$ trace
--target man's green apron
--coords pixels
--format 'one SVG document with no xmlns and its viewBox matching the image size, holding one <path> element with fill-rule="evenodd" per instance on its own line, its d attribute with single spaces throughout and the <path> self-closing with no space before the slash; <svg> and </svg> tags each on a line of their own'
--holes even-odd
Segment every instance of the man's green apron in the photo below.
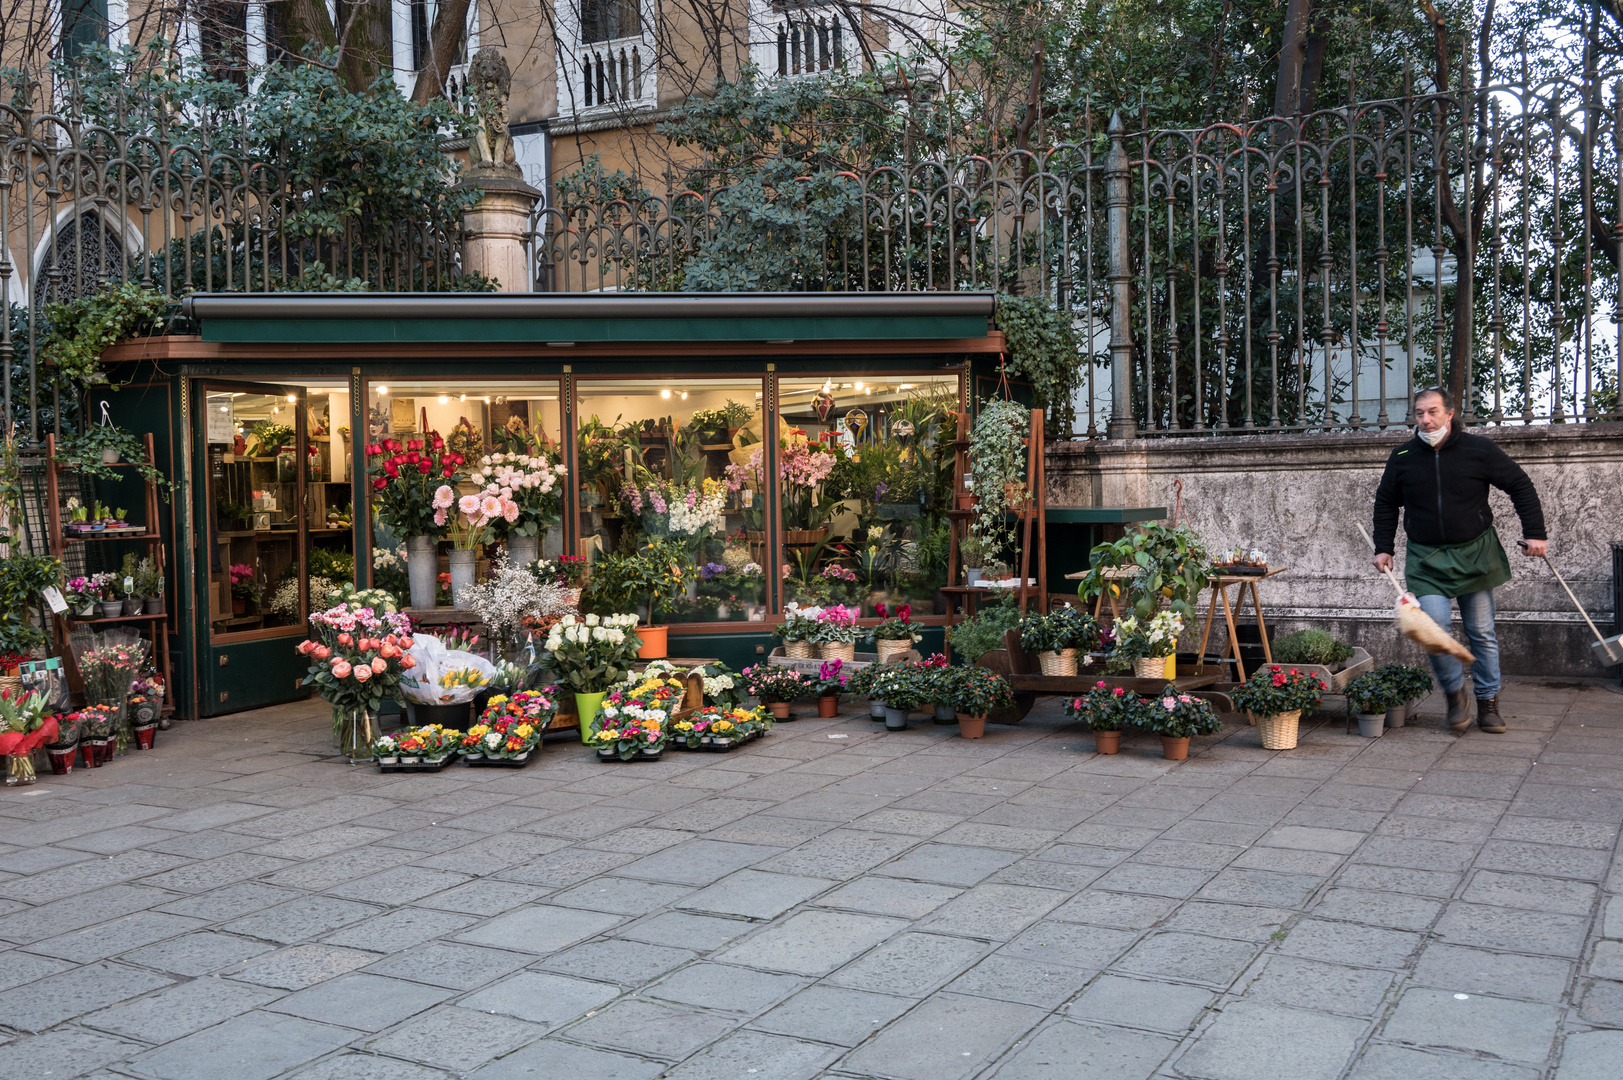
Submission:
<svg viewBox="0 0 1623 1080">
<path fill-rule="evenodd" d="M 1454 598 L 1468 593 L 1492 589 L 1509 581 L 1512 575 L 1507 556 L 1501 545 L 1495 528 L 1491 526 L 1474 539 L 1462 544 L 1431 546 L 1409 541 L 1405 565 L 1405 576 L 1409 590 L 1418 596 L 1431 594 Z"/>
</svg>

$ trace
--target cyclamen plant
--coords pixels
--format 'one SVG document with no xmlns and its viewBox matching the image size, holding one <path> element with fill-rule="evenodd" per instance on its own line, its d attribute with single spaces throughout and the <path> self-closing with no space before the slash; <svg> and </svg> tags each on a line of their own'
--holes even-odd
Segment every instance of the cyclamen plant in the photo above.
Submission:
<svg viewBox="0 0 1623 1080">
<path fill-rule="evenodd" d="M 884 603 L 875 604 L 875 613 L 885 621 L 872 628 L 867 636 L 875 641 L 884 640 L 907 641 L 915 644 L 923 638 L 922 630 L 915 624 L 910 621 L 911 606 L 906 604 L 897 606 L 887 618 L 887 608 Z"/>
<path fill-rule="evenodd" d="M 836 604 L 822 609 L 816 620 L 815 641 L 823 643 L 854 643 L 863 635 L 857 624 L 859 611 L 841 604 Z"/>
<path fill-rule="evenodd" d="M 844 673 L 844 660 L 834 659 L 821 663 L 818 674 L 812 682 L 813 693 L 817 696 L 837 696 L 846 691 L 851 678 Z"/>
</svg>

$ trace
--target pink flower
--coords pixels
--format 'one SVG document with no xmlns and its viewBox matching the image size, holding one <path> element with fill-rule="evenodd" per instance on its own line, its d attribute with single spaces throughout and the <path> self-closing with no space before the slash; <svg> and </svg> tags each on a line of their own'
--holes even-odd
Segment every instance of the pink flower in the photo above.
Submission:
<svg viewBox="0 0 1623 1080">
<path fill-rule="evenodd" d="M 477 516 L 480 512 L 480 500 L 478 496 L 470 494 L 462 497 L 457 504 L 458 511 L 469 518 Z"/>
<path fill-rule="evenodd" d="M 352 668 L 351 664 L 347 661 L 340 659 L 333 662 L 332 667 L 332 672 L 335 677 L 339 679 L 347 678 L 351 674 Z"/>
<path fill-rule="evenodd" d="M 448 509 L 455 501 L 455 493 L 449 485 L 442 485 L 436 490 L 432 504 L 435 509 Z"/>
<path fill-rule="evenodd" d="M 1162 698 L 1161 703 L 1166 711 L 1173 711 L 1176 707 L 1177 701 L 1172 695 Z"/>
<path fill-rule="evenodd" d="M 362 665 L 354 668 L 354 676 L 358 682 L 364 683 L 372 677 L 374 671 L 368 666 Z"/>
<path fill-rule="evenodd" d="M 382 674 L 386 671 L 387 663 L 382 657 L 372 659 L 370 666 L 371 670 L 374 674 Z"/>
<path fill-rule="evenodd" d="M 509 499 L 504 501 L 502 512 L 502 516 L 508 523 L 512 523 L 516 521 L 520 513 L 520 508 L 517 503 Z"/>
<path fill-rule="evenodd" d="M 438 526 L 445 526 L 447 519 L 447 512 L 444 508 L 436 510 L 434 517 L 434 523 Z"/>
<path fill-rule="evenodd" d="M 501 515 L 503 511 L 502 501 L 497 495 L 487 495 L 479 503 L 480 513 L 487 518 L 494 518 Z"/>
</svg>

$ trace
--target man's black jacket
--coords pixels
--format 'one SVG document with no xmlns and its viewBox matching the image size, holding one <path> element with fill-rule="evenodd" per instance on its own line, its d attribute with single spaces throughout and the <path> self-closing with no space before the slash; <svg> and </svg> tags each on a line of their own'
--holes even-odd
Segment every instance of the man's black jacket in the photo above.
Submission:
<svg viewBox="0 0 1623 1080">
<path fill-rule="evenodd" d="M 1449 435 L 1435 451 L 1417 436 L 1397 447 L 1389 458 L 1375 496 L 1373 536 L 1378 553 L 1393 554 L 1399 507 L 1404 507 L 1404 527 L 1409 540 L 1431 546 L 1463 543 L 1474 539 L 1493 523 L 1488 497 L 1490 485 L 1507 491 L 1521 520 L 1524 539 L 1547 539 L 1541 505 L 1531 480 L 1491 439 L 1463 432 L 1453 424 Z"/>
</svg>

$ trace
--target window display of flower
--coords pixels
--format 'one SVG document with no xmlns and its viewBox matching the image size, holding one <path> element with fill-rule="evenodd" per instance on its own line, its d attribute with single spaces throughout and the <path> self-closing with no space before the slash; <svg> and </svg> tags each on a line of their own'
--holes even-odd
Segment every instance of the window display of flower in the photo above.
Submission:
<svg viewBox="0 0 1623 1080">
<path fill-rule="evenodd" d="M 272 595 L 269 605 L 270 612 L 288 620 L 296 618 L 299 612 L 299 589 L 301 582 L 295 577 L 281 582 Z M 337 587 L 325 577 L 313 576 L 308 579 L 310 601 L 312 606 L 326 602 L 334 593 Z"/>
<path fill-rule="evenodd" d="M 811 696 L 811 680 L 790 667 L 773 666 L 763 663 L 744 668 L 742 673 L 745 689 L 764 704 L 791 702 L 800 698 Z"/>
<path fill-rule="evenodd" d="M 231 585 L 231 594 L 234 600 L 258 601 L 261 595 L 254 568 L 246 564 L 231 564 L 228 571 Z"/>
<path fill-rule="evenodd" d="M 480 488 L 479 495 L 497 497 L 515 507 L 510 517 L 505 506 L 501 515 L 492 525 L 497 536 L 543 536 L 561 520 L 566 467 L 547 456 L 510 453 L 496 453 L 480 457 L 479 467 L 470 474 L 469 481 Z"/>
<path fill-rule="evenodd" d="M 884 603 L 879 603 L 874 606 L 875 614 L 885 621 L 868 630 L 867 638 L 877 641 L 907 641 L 915 644 L 921 640 L 923 635 L 920 627 L 911 621 L 911 605 L 904 604 L 895 607 L 892 614 Z"/>
<path fill-rule="evenodd" d="M 465 456 L 450 449 L 436 432 L 430 432 L 426 437 L 399 441 L 389 438 L 365 447 L 368 462 L 367 475 L 374 496 L 376 519 L 399 536 L 429 536 L 438 538 L 444 535 L 449 504 L 444 497 L 444 490 L 454 488 L 461 478 L 459 470 L 466 462 Z"/>
<path fill-rule="evenodd" d="M 566 615 L 549 629 L 541 658 L 574 693 L 590 694 L 608 691 L 624 680 L 641 646 L 641 638 L 635 633 L 639 618 L 631 613 L 602 616 L 590 614 L 584 616 Z"/>
</svg>

